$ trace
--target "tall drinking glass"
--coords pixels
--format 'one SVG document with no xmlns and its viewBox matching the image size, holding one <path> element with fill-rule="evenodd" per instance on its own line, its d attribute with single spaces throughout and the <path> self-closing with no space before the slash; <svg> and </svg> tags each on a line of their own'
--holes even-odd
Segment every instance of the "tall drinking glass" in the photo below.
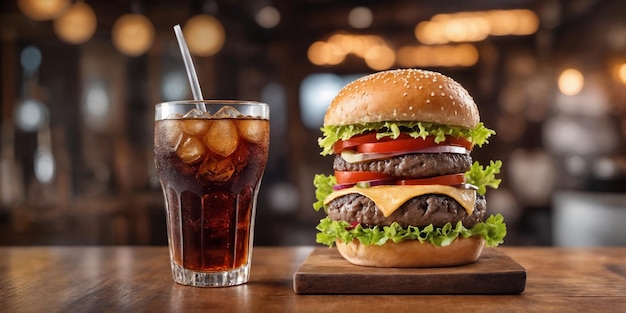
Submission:
<svg viewBox="0 0 626 313">
<path fill-rule="evenodd" d="M 253 241 L 256 200 L 268 156 L 269 134 L 269 108 L 267 104 L 258 102 L 226 100 L 160 102 L 156 105 L 155 118 L 154 159 L 165 200 L 168 237 L 172 274 L 177 283 L 194 286 L 232 286 L 246 283 L 249 278 Z"/>
</svg>

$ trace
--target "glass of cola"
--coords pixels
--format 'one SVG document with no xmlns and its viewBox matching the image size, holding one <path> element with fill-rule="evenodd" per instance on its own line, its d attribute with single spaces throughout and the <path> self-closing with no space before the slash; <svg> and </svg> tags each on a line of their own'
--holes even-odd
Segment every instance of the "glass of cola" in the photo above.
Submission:
<svg viewBox="0 0 626 313">
<path fill-rule="evenodd" d="M 154 157 L 157 172 L 165 198 L 168 237 L 172 274 L 175 281 L 180 284 L 207 287 L 232 286 L 246 283 L 249 278 L 253 241 L 256 200 L 267 159 L 269 142 L 269 108 L 267 104 L 253 101 L 220 100 L 190 101 L 159 102 L 155 109 Z"/>
</svg>

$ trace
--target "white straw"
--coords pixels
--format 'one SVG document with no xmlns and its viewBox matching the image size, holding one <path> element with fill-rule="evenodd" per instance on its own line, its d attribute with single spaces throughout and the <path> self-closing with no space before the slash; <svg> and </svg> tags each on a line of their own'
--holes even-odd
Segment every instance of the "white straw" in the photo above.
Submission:
<svg viewBox="0 0 626 313">
<path fill-rule="evenodd" d="M 192 61 L 190 53 L 188 48 L 181 28 L 179 24 L 174 25 L 174 29 L 181 52 L 185 65 L 193 96 L 195 100 L 204 100 L 198 80 L 196 72 Z M 201 104 L 203 110 L 206 111 L 204 104 Z"/>
</svg>

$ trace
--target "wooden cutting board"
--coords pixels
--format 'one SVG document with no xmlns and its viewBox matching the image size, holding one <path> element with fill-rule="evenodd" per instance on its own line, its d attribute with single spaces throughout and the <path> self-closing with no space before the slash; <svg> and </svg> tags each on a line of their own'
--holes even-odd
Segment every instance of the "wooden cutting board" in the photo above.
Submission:
<svg viewBox="0 0 626 313">
<path fill-rule="evenodd" d="M 367 267 L 354 265 L 344 260 L 335 248 L 318 247 L 314 250 L 295 273 L 293 279 L 294 291 L 299 294 L 518 294 L 524 292 L 526 281 L 526 270 L 512 259 L 496 248 L 485 248 L 477 261 L 471 264 L 453 267 L 437 268 L 385 268 Z"/>
</svg>

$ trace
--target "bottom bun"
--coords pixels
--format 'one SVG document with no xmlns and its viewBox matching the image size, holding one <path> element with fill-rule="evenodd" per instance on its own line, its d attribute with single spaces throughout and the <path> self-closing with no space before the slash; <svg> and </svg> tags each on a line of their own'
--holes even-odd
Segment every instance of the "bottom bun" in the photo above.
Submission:
<svg viewBox="0 0 626 313">
<path fill-rule="evenodd" d="M 340 254 L 349 262 L 356 265 L 378 267 L 441 267 L 461 265 L 476 261 L 480 255 L 484 246 L 484 240 L 480 235 L 467 238 L 458 238 L 448 246 L 440 247 L 414 240 L 397 243 L 389 241 L 383 245 L 363 245 L 356 239 L 346 244 L 339 240 L 336 241 L 337 248 Z"/>
</svg>

